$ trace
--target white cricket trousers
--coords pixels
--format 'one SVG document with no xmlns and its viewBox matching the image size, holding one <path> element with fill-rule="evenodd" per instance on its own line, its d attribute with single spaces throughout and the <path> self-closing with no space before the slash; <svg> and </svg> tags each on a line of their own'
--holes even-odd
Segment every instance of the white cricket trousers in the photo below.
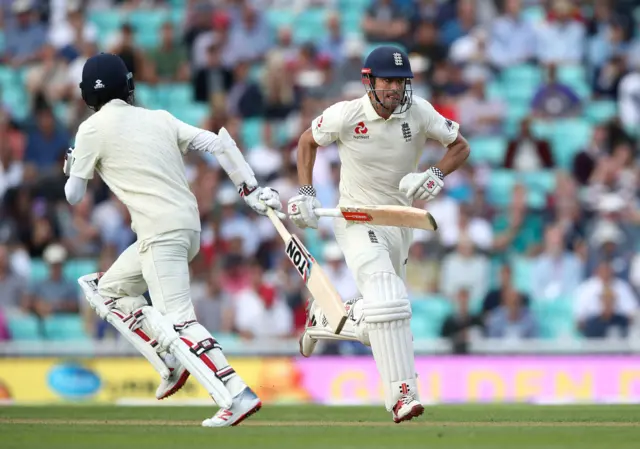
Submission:
<svg viewBox="0 0 640 449">
<path fill-rule="evenodd" d="M 403 281 L 406 277 L 406 265 L 413 236 L 413 230 L 409 228 L 374 226 L 362 223 L 348 223 L 345 219 L 336 218 L 334 222 L 334 230 L 337 242 L 343 252 L 347 266 L 353 274 L 360 292 L 364 291 L 364 287 L 372 274 L 381 272 L 396 273 Z"/>
<path fill-rule="evenodd" d="M 101 278 L 99 284 L 99 293 L 103 296 L 118 298 L 126 296 L 134 297 L 141 296 L 148 290 L 152 300 L 152 305 L 175 324 L 197 319 L 190 296 L 189 262 L 198 254 L 200 247 L 200 232 L 191 230 L 176 230 L 146 239 L 137 241 L 127 248 Z"/>
</svg>

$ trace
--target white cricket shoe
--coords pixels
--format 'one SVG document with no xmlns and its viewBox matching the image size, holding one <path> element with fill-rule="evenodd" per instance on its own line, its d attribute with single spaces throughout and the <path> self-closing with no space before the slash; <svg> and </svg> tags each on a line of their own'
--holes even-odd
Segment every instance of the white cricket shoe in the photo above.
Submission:
<svg viewBox="0 0 640 449">
<path fill-rule="evenodd" d="M 156 399 L 161 400 L 170 397 L 181 389 L 185 384 L 188 379 L 190 374 L 182 364 L 171 354 L 167 354 L 163 359 L 166 365 L 170 368 L 171 374 L 168 379 L 163 379 L 156 391 Z"/>
<path fill-rule="evenodd" d="M 403 395 L 397 402 L 392 411 L 393 419 L 396 424 L 404 421 L 408 421 L 423 414 L 424 412 L 424 406 L 418 401 L 410 395 Z"/>
<path fill-rule="evenodd" d="M 243 391 L 233 398 L 233 402 L 231 408 L 227 409 L 220 409 L 213 417 L 202 422 L 202 427 L 224 427 L 235 426 L 239 424 L 247 418 L 259 411 L 262 405 L 261 401 L 255 393 L 247 386 Z"/>
<path fill-rule="evenodd" d="M 311 337 L 307 331 L 308 328 L 315 327 L 319 322 L 322 323 L 322 318 L 315 313 L 320 311 L 316 308 L 314 298 L 310 297 L 307 301 L 306 312 L 306 320 L 305 329 L 299 340 L 299 352 L 305 357 L 310 357 L 314 350 L 318 341 L 317 339 Z"/>
</svg>

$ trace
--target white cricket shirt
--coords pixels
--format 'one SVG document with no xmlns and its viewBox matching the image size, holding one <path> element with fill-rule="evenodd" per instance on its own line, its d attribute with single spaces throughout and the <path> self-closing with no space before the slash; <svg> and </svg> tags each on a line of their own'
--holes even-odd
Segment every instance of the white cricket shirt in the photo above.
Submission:
<svg viewBox="0 0 640 449">
<path fill-rule="evenodd" d="M 146 109 L 132 106 L 121 100 L 112 100 L 81 124 L 76 136 L 74 153 L 75 161 L 71 168 L 71 175 L 90 180 L 95 171 L 129 210 L 132 221 L 132 230 L 142 239 L 174 230 L 182 229 L 200 231 L 200 220 L 196 200 L 187 183 L 183 158 L 195 136 L 203 131 L 178 120 L 167 111 Z"/>
<path fill-rule="evenodd" d="M 427 100 L 414 96 L 412 105 L 409 110 L 399 114 L 395 114 L 386 120 L 379 117 L 366 94 L 357 100 L 339 102 L 329 107 L 312 122 L 312 133 L 317 144 L 324 147 L 336 141 L 338 147 L 341 164 L 339 205 L 410 205 L 410 201 L 399 190 L 400 180 L 408 173 L 415 172 L 427 139 L 433 139 L 445 146 L 449 145 L 457 138 L 459 125 L 439 114 Z"/>
</svg>

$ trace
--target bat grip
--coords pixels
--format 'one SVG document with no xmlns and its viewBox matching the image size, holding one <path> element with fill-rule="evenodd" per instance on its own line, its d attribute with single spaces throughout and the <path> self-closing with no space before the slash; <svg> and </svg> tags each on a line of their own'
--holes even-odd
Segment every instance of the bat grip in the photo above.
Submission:
<svg viewBox="0 0 640 449">
<path fill-rule="evenodd" d="M 317 217 L 342 217 L 342 213 L 340 209 L 336 208 L 317 208 L 313 210 L 315 211 L 314 212 Z"/>
</svg>

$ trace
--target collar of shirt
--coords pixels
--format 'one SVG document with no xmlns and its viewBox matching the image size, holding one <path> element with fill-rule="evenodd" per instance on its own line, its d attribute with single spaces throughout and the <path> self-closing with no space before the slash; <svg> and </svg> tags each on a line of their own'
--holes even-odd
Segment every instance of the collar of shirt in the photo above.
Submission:
<svg viewBox="0 0 640 449">
<path fill-rule="evenodd" d="M 368 96 L 368 94 L 364 94 L 361 98 L 362 103 L 364 112 L 367 119 L 372 121 L 375 120 L 384 120 L 376 111 L 373 106 L 371 101 Z M 405 118 L 407 114 L 406 110 L 401 113 L 395 113 L 390 116 L 386 121 L 396 118 Z M 401 106 L 398 106 L 397 110 Z"/>
</svg>

